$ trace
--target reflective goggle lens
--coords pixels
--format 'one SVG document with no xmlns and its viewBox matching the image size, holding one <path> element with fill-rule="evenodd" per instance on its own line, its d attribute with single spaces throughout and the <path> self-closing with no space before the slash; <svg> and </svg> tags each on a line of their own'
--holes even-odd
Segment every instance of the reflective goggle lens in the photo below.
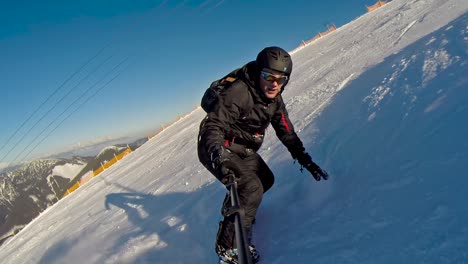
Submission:
<svg viewBox="0 0 468 264">
<path fill-rule="evenodd" d="M 274 74 L 267 72 L 261 71 L 261 75 L 263 79 L 269 82 L 273 82 L 275 81 L 279 84 L 283 84 L 288 80 L 288 76 L 275 76 Z"/>
</svg>

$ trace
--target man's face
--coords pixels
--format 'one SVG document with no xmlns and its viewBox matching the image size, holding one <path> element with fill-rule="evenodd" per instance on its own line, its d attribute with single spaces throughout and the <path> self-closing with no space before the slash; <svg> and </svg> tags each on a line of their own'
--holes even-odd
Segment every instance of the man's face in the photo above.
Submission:
<svg viewBox="0 0 468 264">
<path fill-rule="evenodd" d="M 288 77 L 281 72 L 266 68 L 263 68 L 261 72 L 260 73 L 259 83 L 261 91 L 264 92 L 265 96 L 270 99 L 274 99 L 280 92 L 285 82 L 287 81 Z"/>
</svg>

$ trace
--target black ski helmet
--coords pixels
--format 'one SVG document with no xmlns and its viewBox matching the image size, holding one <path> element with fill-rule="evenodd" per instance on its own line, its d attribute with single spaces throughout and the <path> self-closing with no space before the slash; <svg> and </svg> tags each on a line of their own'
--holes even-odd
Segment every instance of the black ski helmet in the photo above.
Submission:
<svg viewBox="0 0 468 264">
<path fill-rule="evenodd" d="M 267 68 L 282 72 L 289 76 L 292 71 L 292 61 L 291 57 L 288 52 L 281 48 L 272 46 L 274 47 L 267 47 L 262 50 L 257 56 L 256 60 L 259 70 L 264 69 L 262 68 Z"/>
</svg>

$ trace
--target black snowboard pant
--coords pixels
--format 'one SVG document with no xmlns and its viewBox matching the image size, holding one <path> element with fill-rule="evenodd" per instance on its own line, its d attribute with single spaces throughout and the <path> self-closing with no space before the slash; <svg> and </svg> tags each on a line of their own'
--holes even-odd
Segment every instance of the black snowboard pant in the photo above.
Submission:
<svg viewBox="0 0 468 264">
<path fill-rule="evenodd" d="M 228 148 L 232 151 L 230 159 L 239 169 L 236 176 L 238 184 L 238 191 L 240 203 L 245 212 L 245 216 L 244 221 L 247 234 L 250 242 L 252 226 L 258 208 L 262 200 L 263 194 L 270 189 L 274 182 L 274 175 L 263 159 L 255 152 L 240 145 L 235 144 L 235 146 L 232 145 Z M 234 215 L 228 217 L 224 217 L 223 221 L 220 223 L 216 241 L 216 245 L 219 245 L 225 248 L 236 248 L 235 238 Z M 211 166 L 209 156 L 199 143 L 198 154 L 201 163 L 220 181 L 219 175 L 218 177 Z M 224 200 L 222 211 L 226 206 L 230 206 L 229 193 Z"/>
</svg>

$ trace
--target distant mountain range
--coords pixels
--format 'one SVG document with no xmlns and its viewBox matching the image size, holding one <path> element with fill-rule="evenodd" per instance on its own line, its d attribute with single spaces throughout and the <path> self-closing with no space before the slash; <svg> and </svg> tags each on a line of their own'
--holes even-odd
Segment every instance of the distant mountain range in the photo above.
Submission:
<svg viewBox="0 0 468 264">
<path fill-rule="evenodd" d="M 33 161 L 11 168 L 0 174 L 0 245 L 8 238 L 15 234 L 47 208 L 55 203 L 62 198 L 66 190 L 75 183 L 80 180 L 83 175 L 100 167 L 102 163 L 108 161 L 129 147 L 134 151 L 148 140 L 147 138 L 142 138 L 129 143 L 122 143 L 104 146 L 100 143 L 100 151 L 96 154 L 97 147 L 89 147 L 85 150 L 77 150 L 73 152 L 67 152 L 52 158 L 40 159 Z M 67 157 L 74 153 L 87 153 L 92 154 L 94 150 L 94 154 L 89 156 L 79 156 Z"/>
</svg>

